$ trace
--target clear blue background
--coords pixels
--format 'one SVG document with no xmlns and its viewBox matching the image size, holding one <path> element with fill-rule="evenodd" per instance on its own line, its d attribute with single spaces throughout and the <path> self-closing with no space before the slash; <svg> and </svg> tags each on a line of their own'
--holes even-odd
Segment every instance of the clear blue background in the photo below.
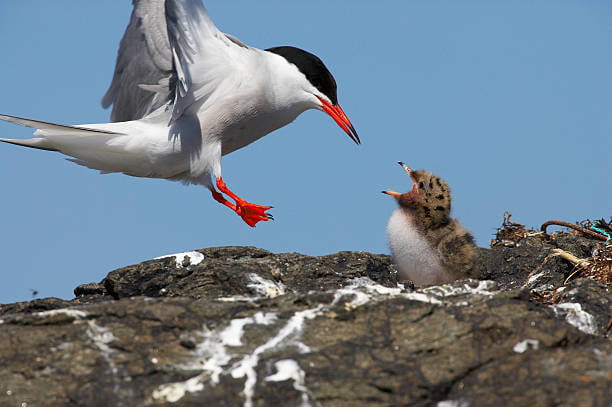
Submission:
<svg viewBox="0 0 612 407">
<path fill-rule="evenodd" d="M 611 216 L 612 128 L 612 3 L 608 1 L 482 1 L 306 2 L 270 1 L 265 2 L 216 0 L 205 2 L 218 27 L 259 48 L 292 44 L 321 56 L 338 81 L 340 102 L 358 130 L 364 145 L 356 147 L 328 116 L 316 111 L 306 112 L 292 124 L 223 159 L 224 177 L 232 189 L 254 203 L 274 205 L 275 221 L 249 228 L 235 215 L 212 200 L 207 190 L 161 180 L 140 179 L 121 175 L 103 175 L 63 160 L 59 154 L 0 144 L 0 303 L 32 299 L 32 288 L 41 296 L 71 297 L 76 284 L 100 280 L 113 269 L 166 254 L 218 245 L 253 245 L 276 252 L 294 251 L 314 255 L 354 249 L 387 254 L 385 224 L 396 203 L 379 191 L 389 188 L 408 190 L 411 183 L 396 162 L 401 159 L 413 167 L 429 169 L 447 180 L 454 191 L 454 213 L 475 235 L 480 246 L 487 246 L 507 209 L 514 213 L 514 220 L 536 227 L 551 218 L 570 221 Z M 99 104 L 112 76 L 117 48 L 131 12 L 131 1 L 22 0 L 1 2 L 0 112 L 68 124 L 106 122 L 109 114 Z M 4 123 L 0 127 L 1 137 L 29 138 L 31 130 Z"/>
</svg>

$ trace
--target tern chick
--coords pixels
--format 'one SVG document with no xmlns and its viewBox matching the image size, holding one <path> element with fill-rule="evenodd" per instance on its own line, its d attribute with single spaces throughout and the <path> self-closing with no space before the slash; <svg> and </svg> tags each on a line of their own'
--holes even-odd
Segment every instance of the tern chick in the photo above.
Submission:
<svg viewBox="0 0 612 407">
<path fill-rule="evenodd" d="M 399 162 L 413 181 L 412 190 L 403 194 L 389 189 L 382 192 L 396 198 L 399 206 L 392 214 L 388 222 L 387 229 L 388 238 L 393 260 L 397 267 L 402 279 L 411 281 L 418 285 L 435 284 L 444 283 L 467 277 L 467 272 L 472 268 L 476 255 L 476 247 L 473 236 L 455 219 L 450 218 L 451 202 L 450 190 L 446 182 L 429 172 L 422 170 L 413 170 L 403 163 Z"/>
</svg>

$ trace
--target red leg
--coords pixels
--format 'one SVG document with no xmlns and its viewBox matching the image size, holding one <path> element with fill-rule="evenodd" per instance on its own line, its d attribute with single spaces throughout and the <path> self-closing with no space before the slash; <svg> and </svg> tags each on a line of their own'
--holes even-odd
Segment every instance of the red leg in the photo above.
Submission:
<svg viewBox="0 0 612 407">
<path fill-rule="evenodd" d="M 273 219 L 271 215 L 264 212 L 272 208 L 269 206 L 263 206 L 250 203 L 239 197 L 230 190 L 229 189 L 220 176 L 216 181 L 216 184 L 220 191 L 236 201 L 235 205 L 225 199 L 219 192 L 212 190 L 213 198 L 236 212 L 249 226 L 253 227 L 260 221 L 266 221 Z"/>
<path fill-rule="evenodd" d="M 219 189 L 219 190 L 227 195 L 231 198 L 236 201 L 242 200 L 242 199 L 232 192 L 226 185 L 221 176 L 216 181 L 216 185 Z"/>
<path fill-rule="evenodd" d="M 211 192 L 214 199 L 218 202 L 228 207 L 234 211 L 236 211 L 236 205 L 230 202 L 224 198 L 222 194 L 217 191 L 211 188 Z"/>
</svg>

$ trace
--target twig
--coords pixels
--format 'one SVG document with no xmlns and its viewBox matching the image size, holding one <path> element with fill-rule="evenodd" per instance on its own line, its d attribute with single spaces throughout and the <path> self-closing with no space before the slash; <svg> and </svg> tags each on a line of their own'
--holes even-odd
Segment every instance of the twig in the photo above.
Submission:
<svg viewBox="0 0 612 407">
<path fill-rule="evenodd" d="M 580 259 L 578 258 L 574 255 L 564 250 L 556 248 L 552 250 L 553 253 L 558 256 L 564 259 L 569 261 L 575 265 L 581 267 L 585 267 L 591 264 L 590 263 L 590 262 L 584 259 Z"/>
<path fill-rule="evenodd" d="M 551 220 L 544 223 L 541 227 L 541 231 L 547 235 L 546 229 L 548 226 L 553 225 L 561 226 L 570 228 L 580 232 L 591 237 L 599 240 L 606 241 L 607 237 L 601 234 L 589 229 L 582 227 L 578 225 L 567 222 L 555 220 Z"/>
<path fill-rule="evenodd" d="M 565 280 L 563 285 L 566 285 L 571 278 L 580 271 L 592 263 L 586 260 L 578 258 L 572 254 L 564 250 L 556 248 L 544 259 L 542 263 L 531 272 L 529 274 L 526 279 L 524 286 L 527 286 L 529 280 L 533 275 L 537 274 L 550 259 L 554 257 L 560 257 L 570 262 L 576 266 L 576 268 Z"/>
<path fill-rule="evenodd" d="M 584 259 L 580 259 L 572 254 L 561 249 L 553 249 L 553 252 L 557 254 L 560 257 L 570 262 L 575 265 L 575 269 L 564 281 L 563 285 L 567 285 L 568 281 L 574 276 L 592 263 Z"/>
<path fill-rule="evenodd" d="M 507 210 L 504 214 L 504 219 L 502 227 L 503 226 L 509 226 L 519 228 L 523 228 L 526 226 L 525 225 L 515 222 L 510 219 L 512 215 L 512 213 L 508 211 Z"/>
<path fill-rule="evenodd" d="M 559 254 L 555 253 L 551 253 L 545 257 L 541 264 L 535 268 L 532 272 L 530 272 L 526 278 L 525 282 L 523 286 L 526 287 L 528 286 L 530 278 L 538 273 L 549 260 L 553 257 L 559 256 Z"/>
</svg>

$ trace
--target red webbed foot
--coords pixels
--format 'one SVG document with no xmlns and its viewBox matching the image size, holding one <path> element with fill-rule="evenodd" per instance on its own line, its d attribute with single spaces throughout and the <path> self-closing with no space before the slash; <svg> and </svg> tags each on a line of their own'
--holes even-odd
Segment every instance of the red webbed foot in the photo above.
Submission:
<svg viewBox="0 0 612 407">
<path fill-rule="evenodd" d="M 228 207 L 237 213 L 249 226 L 253 227 L 260 221 L 274 220 L 271 214 L 265 212 L 273 207 L 269 206 L 264 206 L 251 203 L 239 197 L 230 190 L 229 189 L 220 177 L 217 179 L 216 184 L 220 191 L 228 196 L 236 202 L 235 204 L 230 202 L 224 198 L 222 194 L 213 189 L 210 189 L 214 199 Z"/>
<path fill-rule="evenodd" d="M 263 221 L 274 220 L 271 214 L 265 212 L 273 207 L 269 206 L 264 206 L 255 204 L 242 200 L 236 202 L 236 212 L 248 225 L 254 227 L 259 221 Z"/>
</svg>

